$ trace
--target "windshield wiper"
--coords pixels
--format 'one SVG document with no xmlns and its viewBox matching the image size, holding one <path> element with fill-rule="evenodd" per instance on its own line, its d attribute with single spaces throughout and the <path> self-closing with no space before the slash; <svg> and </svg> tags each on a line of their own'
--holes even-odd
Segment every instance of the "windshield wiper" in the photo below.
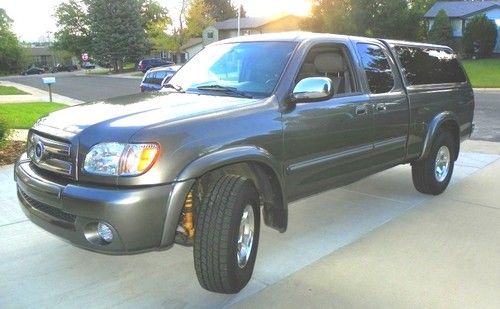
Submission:
<svg viewBox="0 0 500 309">
<path fill-rule="evenodd" d="M 181 93 L 185 93 L 185 92 L 181 86 L 175 85 L 169 83 L 162 85 L 162 88 L 168 88 L 173 89 L 178 92 Z"/>
<path fill-rule="evenodd" d="M 220 85 L 214 84 L 212 85 L 208 85 L 198 86 L 197 89 L 199 90 L 218 91 L 226 93 L 238 95 L 238 96 L 246 98 L 253 98 L 253 96 L 249 94 L 242 91 L 237 90 L 237 88 L 233 87 L 222 86 Z"/>
</svg>

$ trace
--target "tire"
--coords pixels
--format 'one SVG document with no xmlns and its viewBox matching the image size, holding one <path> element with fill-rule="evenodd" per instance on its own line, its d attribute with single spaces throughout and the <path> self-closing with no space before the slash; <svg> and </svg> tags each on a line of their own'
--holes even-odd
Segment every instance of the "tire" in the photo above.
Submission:
<svg viewBox="0 0 500 309">
<path fill-rule="evenodd" d="M 433 195 L 439 195 L 446 189 L 450 181 L 454 168 L 455 148 L 455 142 L 452 134 L 448 131 L 442 131 L 436 138 L 426 159 L 412 163 L 412 177 L 415 188 L 421 193 Z M 443 158 L 447 155 L 448 157 L 448 165 L 446 174 L 438 172 L 445 169 L 439 169 L 436 173 L 438 164 L 436 163 L 437 159 L 442 159 L 439 161 L 444 162 Z"/>
<path fill-rule="evenodd" d="M 236 293 L 246 286 L 252 275 L 256 257 L 259 239 L 260 221 L 260 202 L 259 195 L 252 181 L 244 177 L 232 175 L 224 175 L 211 186 L 199 207 L 196 221 L 194 245 L 194 264 L 199 283 L 204 288 L 210 291 L 228 294 Z M 253 213 L 253 240 L 250 246 L 250 252 L 246 258 L 239 261 L 237 257 L 238 252 L 238 240 L 240 232 L 240 225 L 245 210 L 250 214 L 250 208 Z"/>
</svg>

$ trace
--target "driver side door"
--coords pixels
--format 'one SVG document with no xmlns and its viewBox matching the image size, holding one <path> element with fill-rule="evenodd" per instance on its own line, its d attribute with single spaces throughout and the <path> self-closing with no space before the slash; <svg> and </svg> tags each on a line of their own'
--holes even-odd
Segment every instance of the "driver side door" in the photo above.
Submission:
<svg viewBox="0 0 500 309">
<path fill-rule="evenodd" d="M 331 98 L 315 102 L 297 103 L 291 106 L 282 114 L 284 127 L 284 150 L 286 179 L 288 191 L 287 195 L 290 201 L 319 192 L 348 180 L 355 172 L 371 167 L 369 158 L 373 150 L 373 109 L 368 95 L 361 92 L 361 88 L 355 77 L 357 73 L 353 64 L 356 58 L 351 55 L 346 44 L 319 44 L 311 47 L 306 56 L 297 77 L 296 82 L 311 75 L 331 77 L 332 81 L 340 78 L 341 82 L 334 82 L 335 94 Z M 343 59 L 343 65 L 338 64 L 332 65 L 330 69 L 321 69 L 320 65 L 331 65 L 323 61 L 314 61 L 324 53 L 335 53 L 342 57 L 320 57 L 324 59 Z M 346 70 L 342 72 L 329 72 L 336 70 Z"/>
</svg>

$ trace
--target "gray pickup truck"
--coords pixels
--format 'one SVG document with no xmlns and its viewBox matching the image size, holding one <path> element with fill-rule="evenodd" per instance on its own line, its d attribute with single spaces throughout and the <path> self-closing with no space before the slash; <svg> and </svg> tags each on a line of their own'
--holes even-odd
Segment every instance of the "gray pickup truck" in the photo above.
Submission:
<svg viewBox="0 0 500 309">
<path fill-rule="evenodd" d="M 462 141 L 470 136 L 473 129 L 474 98 L 471 86 L 453 51 L 449 47 L 407 42 L 311 33 L 283 33 L 269 35 L 249 36 L 221 41 L 207 47 L 186 64 L 159 93 L 141 94 L 79 105 L 52 113 L 40 119 L 29 132 L 27 151 L 14 166 L 17 191 L 22 209 L 34 223 L 82 248 L 109 254 L 128 254 L 169 248 L 176 243 L 193 247 L 195 268 L 200 284 L 208 290 L 224 293 L 236 293 L 244 287 L 251 277 L 256 259 L 261 221 L 278 232 L 286 232 L 289 202 L 350 183 L 368 175 L 402 164 L 411 164 L 414 186 L 422 193 L 436 195 L 441 193 L 449 183 Z"/>
</svg>

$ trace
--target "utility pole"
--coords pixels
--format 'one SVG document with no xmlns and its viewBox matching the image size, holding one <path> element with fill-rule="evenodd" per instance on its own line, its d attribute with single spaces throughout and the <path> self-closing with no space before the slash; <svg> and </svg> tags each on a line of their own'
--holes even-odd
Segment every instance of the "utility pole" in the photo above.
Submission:
<svg viewBox="0 0 500 309">
<path fill-rule="evenodd" d="M 241 32 L 241 0 L 238 1 L 238 6 L 237 23 L 237 33 L 238 37 L 240 36 Z"/>
</svg>

